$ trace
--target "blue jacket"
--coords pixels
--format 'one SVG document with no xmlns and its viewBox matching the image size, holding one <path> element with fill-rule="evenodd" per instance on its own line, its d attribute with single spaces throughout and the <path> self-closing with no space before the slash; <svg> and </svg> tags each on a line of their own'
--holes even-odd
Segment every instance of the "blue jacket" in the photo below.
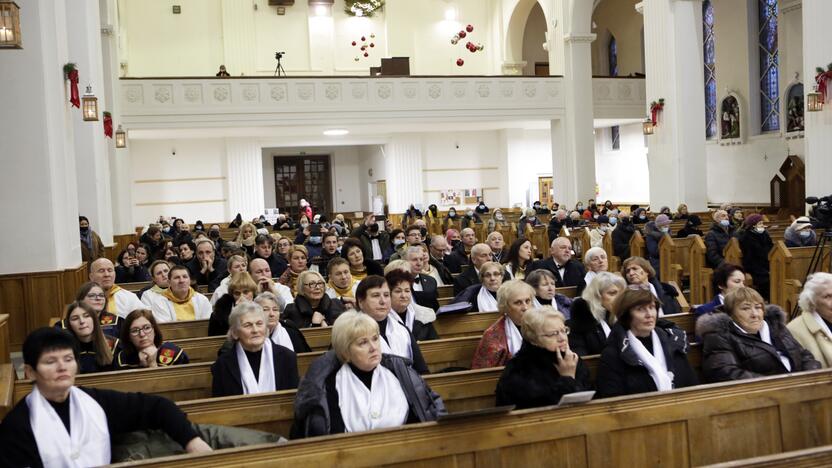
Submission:
<svg viewBox="0 0 832 468">
<path fill-rule="evenodd" d="M 711 301 L 694 308 L 693 312 L 696 318 L 706 314 L 714 312 L 718 308 L 722 306 L 722 302 L 720 299 L 719 294 Z"/>
</svg>

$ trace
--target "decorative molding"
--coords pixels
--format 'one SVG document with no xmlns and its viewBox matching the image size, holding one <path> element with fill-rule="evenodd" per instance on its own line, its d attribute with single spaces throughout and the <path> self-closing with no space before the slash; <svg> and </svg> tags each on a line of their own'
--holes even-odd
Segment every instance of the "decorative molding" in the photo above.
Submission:
<svg viewBox="0 0 832 468">
<path fill-rule="evenodd" d="M 493 187 L 482 187 L 481 189 L 482 191 L 489 190 L 500 190 L 500 187 L 495 186 Z M 422 191 L 425 193 L 440 193 L 444 191 L 435 189 L 427 190 L 427 189 Z"/>
<path fill-rule="evenodd" d="M 151 179 L 135 180 L 134 183 L 137 184 L 160 183 L 171 183 L 180 182 L 201 181 L 226 180 L 226 177 L 222 176 L 223 177 L 200 177 L 186 178 L 164 179 Z"/>
<path fill-rule="evenodd" d="M 224 199 L 216 199 L 214 200 L 189 200 L 185 201 L 163 202 L 151 202 L 137 203 L 133 206 L 154 206 L 177 205 L 202 204 L 217 203 L 224 203 L 228 200 Z"/>
<path fill-rule="evenodd" d="M 569 34 L 564 36 L 564 43 L 591 43 L 596 40 L 597 35 L 593 33 L 588 34 Z"/>
<path fill-rule="evenodd" d="M 480 167 L 458 168 L 445 168 L 427 169 L 423 169 L 422 173 L 423 172 L 460 172 L 467 171 L 490 170 L 499 170 L 499 167 L 493 166 L 495 167 Z"/>
</svg>

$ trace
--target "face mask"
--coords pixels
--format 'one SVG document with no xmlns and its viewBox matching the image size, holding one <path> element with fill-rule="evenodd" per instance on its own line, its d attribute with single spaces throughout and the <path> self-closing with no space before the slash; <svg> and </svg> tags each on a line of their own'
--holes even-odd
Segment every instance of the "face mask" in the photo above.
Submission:
<svg viewBox="0 0 832 468">
<path fill-rule="evenodd" d="M 220 237 L 220 233 L 217 231 L 210 231 L 209 233 L 209 237 L 213 239 L 219 238 Z"/>
<path fill-rule="evenodd" d="M 665 226 L 663 227 L 661 227 L 660 230 L 663 233 L 668 233 L 669 231 L 669 227 Z"/>
<path fill-rule="evenodd" d="M 310 236 L 308 240 L 309 240 L 309 243 L 316 244 L 320 244 L 322 241 L 322 236 Z"/>
<path fill-rule="evenodd" d="M 449 211 L 449 217 L 455 217 L 456 213 L 455 211 Z"/>
<path fill-rule="evenodd" d="M 535 204 L 534 203 L 533 208 L 537 210 L 538 208 L 539 210 L 540 206 L 539 204 Z"/>
<path fill-rule="evenodd" d="M 401 239 L 397 239 L 393 241 L 394 246 L 397 247 L 404 244 L 405 242 L 405 240 Z"/>
<path fill-rule="evenodd" d="M 593 215 L 593 218 L 596 219 L 600 216 L 596 213 L 596 214 Z"/>
<path fill-rule="evenodd" d="M 87 234 L 85 233 L 89 232 L 89 227 L 83 227 L 85 228 L 80 228 L 80 232 L 84 234 Z"/>
<path fill-rule="evenodd" d="M 530 222 L 534 222 L 536 219 L 536 217 L 532 216 L 533 217 L 529 217 L 528 219 Z"/>
<path fill-rule="evenodd" d="M 804 231 L 800 231 L 799 235 L 804 238 L 807 238 L 811 236 L 811 231 L 807 230 L 802 230 Z"/>
<path fill-rule="evenodd" d="M 452 247 L 457 247 L 461 242 L 461 240 L 457 239 L 456 240 L 452 240 L 451 243 Z"/>
<path fill-rule="evenodd" d="M 428 232 L 426 227 L 420 227 L 420 236 L 421 234 L 422 238 L 425 238 Z M 404 242 L 403 240 L 402 242 Z"/>
<path fill-rule="evenodd" d="M 308 222 L 304 222 L 299 225 L 302 225 L 300 226 L 304 228 L 308 227 L 309 223 Z"/>
<path fill-rule="evenodd" d="M 641 220 L 645 220 L 646 218 L 646 216 L 644 215 L 640 215 L 639 218 Z"/>
<path fill-rule="evenodd" d="M 474 211 L 470 210 L 466 212 L 466 214 L 468 217 L 472 217 L 473 216 L 473 212 Z"/>
<path fill-rule="evenodd" d="M 170 227 L 165 227 L 161 230 L 166 234 L 170 232 Z"/>
<path fill-rule="evenodd" d="M 730 223 L 727 219 L 725 220 L 721 220 L 719 223 L 720 225 L 724 227 L 728 227 L 730 224 Z"/>
<path fill-rule="evenodd" d="M 583 205 L 579 205 L 575 208 L 578 210 L 583 210 Z"/>
<path fill-rule="evenodd" d="M 767 230 L 766 229 L 762 227 L 757 227 L 756 229 L 755 227 L 755 232 L 762 234 L 763 233 Z"/>
<path fill-rule="evenodd" d="M 611 226 L 615 226 L 617 223 L 617 217 L 611 217 L 610 220 L 610 224 Z"/>
</svg>

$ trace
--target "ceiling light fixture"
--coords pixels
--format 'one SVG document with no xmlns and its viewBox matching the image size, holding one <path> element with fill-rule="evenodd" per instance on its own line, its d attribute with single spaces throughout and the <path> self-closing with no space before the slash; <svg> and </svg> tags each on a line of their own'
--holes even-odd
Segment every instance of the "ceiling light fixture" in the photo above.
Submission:
<svg viewBox="0 0 832 468">
<path fill-rule="evenodd" d="M 349 134 L 349 131 L 345 129 L 329 129 L 331 130 L 326 130 L 322 133 L 326 136 L 343 136 Z"/>
</svg>

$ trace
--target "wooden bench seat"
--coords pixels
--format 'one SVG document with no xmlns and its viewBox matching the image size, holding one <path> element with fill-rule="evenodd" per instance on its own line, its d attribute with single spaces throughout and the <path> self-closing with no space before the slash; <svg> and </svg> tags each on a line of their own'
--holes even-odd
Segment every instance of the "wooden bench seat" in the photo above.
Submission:
<svg viewBox="0 0 832 468">
<path fill-rule="evenodd" d="M 832 445 L 824 445 L 824 446 L 792 451 L 770 455 L 737 460 L 709 465 L 703 468 L 813 468 L 823 466 L 829 466 L 832 455 Z"/>
<path fill-rule="evenodd" d="M 120 466 L 197 467 L 234 466 L 537 466 L 659 466 L 688 467 L 775 453 L 832 443 L 828 414 L 832 401 L 832 370 L 810 372 L 686 388 L 668 392 L 636 395 L 593 401 L 583 405 L 561 408 L 540 408 L 474 418 L 409 425 L 398 428 L 299 440 L 280 445 L 270 444 L 127 463 Z"/>
</svg>

